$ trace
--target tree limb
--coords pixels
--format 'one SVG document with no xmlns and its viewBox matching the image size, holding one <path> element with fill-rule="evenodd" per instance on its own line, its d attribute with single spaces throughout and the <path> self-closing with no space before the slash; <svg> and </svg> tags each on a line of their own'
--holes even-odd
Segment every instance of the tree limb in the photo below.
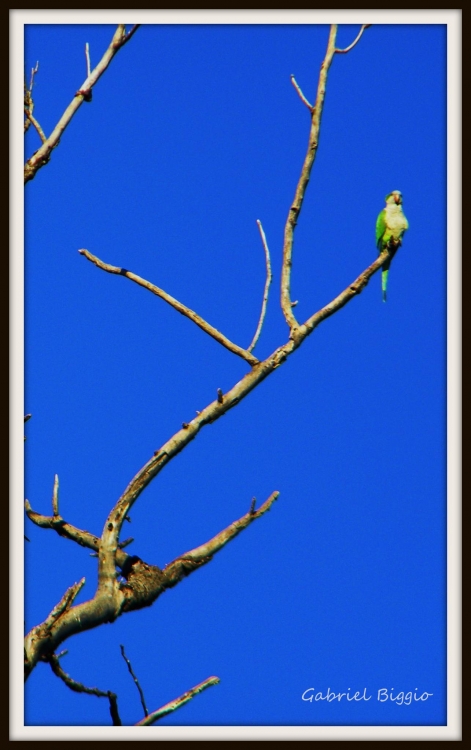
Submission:
<svg viewBox="0 0 471 750">
<path fill-rule="evenodd" d="M 247 350 L 233 343 L 191 309 L 187 307 L 158 287 L 135 274 L 123 268 L 116 267 L 105 263 L 84 248 L 77 251 L 85 257 L 99 268 L 109 273 L 123 276 L 133 281 L 139 285 L 147 289 L 165 301 L 179 312 L 190 319 L 199 327 L 231 352 L 241 357 L 253 366 L 259 363 L 259 360 Z"/>
<path fill-rule="evenodd" d="M 292 330 L 288 342 L 278 348 L 266 359 L 260 362 L 225 394 L 208 405 L 158 449 L 131 481 L 108 516 L 105 528 L 111 524 L 118 536 L 125 517 L 141 493 L 169 462 L 194 439 L 203 427 L 214 422 L 235 406 L 276 369 L 298 348 L 309 334 L 323 321 L 346 304 L 364 288 L 373 274 L 389 259 L 389 252 L 384 250 L 379 257 L 339 295 L 300 326 Z"/>
<path fill-rule="evenodd" d="M 143 706 L 144 715 L 148 717 L 148 711 L 145 700 L 144 694 L 138 679 L 134 672 L 130 661 L 125 653 L 124 646 L 120 645 L 121 654 L 127 665 L 129 671 L 138 690 L 140 697 L 142 708 Z"/>
<path fill-rule="evenodd" d="M 197 695 L 207 688 L 217 684 L 221 681 L 218 677 L 213 676 L 208 678 L 188 691 L 176 699 L 168 703 L 159 709 L 153 712 L 138 722 L 135 726 L 149 726 L 165 716 L 183 706 Z"/>
<path fill-rule="evenodd" d="M 290 285 L 294 232 L 302 206 L 310 175 L 318 149 L 319 135 L 328 72 L 335 52 L 335 43 L 337 31 L 337 24 L 332 24 L 330 31 L 326 55 L 321 67 L 315 104 L 311 109 L 311 126 L 307 151 L 293 201 L 289 211 L 285 227 L 283 250 L 283 260 L 281 282 L 281 307 L 286 320 L 291 330 L 295 329 L 298 324 L 293 312 L 290 295 Z"/>
<path fill-rule="evenodd" d="M 266 312 L 269 290 L 272 279 L 272 274 L 269 249 L 264 231 L 261 223 L 258 219 L 257 223 L 261 237 L 265 253 L 266 267 L 266 279 L 259 322 L 253 339 L 248 349 L 249 353 L 253 350 L 259 338 L 262 328 Z"/>
<path fill-rule="evenodd" d="M 49 161 L 52 150 L 59 144 L 61 136 L 79 108 L 90 96 L 93 87 L 105 71 L 116 54 L 132 36 L 138 28 L 139 24 L 132 27 L 130 31 L 126 34 L 124 25 L 119 24 L 109 46 L 99 63 L 87 78 L 65 111 L 51 134 L 42 145 L 25 164 L 24 179 L 25 184 L 34 177 L 38 170 Z"/>
<path fill-rule="evenodd" d="M 32 92 L 34 84 L 34 78 L 39 69 L 39 61 L 37 61 L 35 68 L 31 68 L 31 75 L 29 88 L 27 88 L 26 83 L 26 76 L 24 83 L 24 104 L 25 114 L 27 118 L 24 123 L 24 134 L 28 130 L 30 125 L 32 121 L 29 115 L 33 115 L 32 114 L 34 107 L 34 103 L 32 95 Z"/>
<path fill-rule="evenodd" d="M 99 580 L 98 587 L 93 599 L 73 607 L 72 602 L 84 584 L 85 579 L 69 588 L 62 598 L 43 623 L 32 629 L 25 638 L 25 680 L 39 660 L 48 660 L 62 642 L 73 635 L 98 626 L 106 622 L 112 622 L 121 614 L 150 606 L 166 590 L 175 586 L 194 571 L 211 560 L 214 555 L 251 523 L 269 510 L 280 493 L 274 492 L 257 511 L 253 508 L 241 518 L 231 524 L 206 543 L 181 555 L 163 569 L 147 564 L 138 557 L 125 555 L 118 547 L 116 551 L 116 565 L 121 556 L 121 570 L 127 582 L 105 585 Z M 97 545 L 99 552 L 99 569 L 106 551 L 106 543 L 103 538 Z"/>
<path fill-rule="evenodd" d="M 311 112 L 312 114 L 313 107 L 304 95 L 296 80 L 294 75 L 292 74 L 291 73 L 290 79 L 301 100 L 307 107 Z"/>
<path fill-rule="evenodd" d="M 190 551 L 183 554 L 167 565 L 163 568 L 163 573 L 166 579 L 166 586 L 170 587 L 175 585 L 195 569 L 210 561 L 215 554 L 255 520 L 259 518 L 270 509 L 272 505 L 278 498 L 279 492 L 275 490 L 270 496 L 262 505 L 258 510 L 250 509 L 248 513 L 228 526 L 207 542 Z"/>
<path fill-rule="evenodd" d="M 120 726 L 122 723 L 119 717 L 117 705 L 117 695 L 110 691 L 103 692 L 97 688 L 89 688 L 69 676 L 62 668 L 57 655 L 51 654 L 48 661 L 54 674 L 58 677 L 73 691 L 79 693 L 83 693 L 100 697 L 105 697 L 109 699 L 110 705 L 110 711 L 114 725 Z"/>
<path fill-rule="evenodd" d="M 60 515 L 54 516 L 45 516 L 33 511 L 28 500 L 25 500 L 25 506 L 26 514 L 31 521 L 39 527 L 52 529 L 61 536 L 74 542 L 81 546 L 92 550 L 97 554 L 99 550 L 100 538 L 86 531 L 80 529 L 66 522 Z M 118 549 L 116 555 L 116 563 L 121 570 L 127 563 L 129 555 Z"/>
<path fill-rule="evenodd" d="M 33 116 L 31 110 L 25 109 L 25 115 L 27 118 L 33 125 L 38 133 L 43 144 L 45 143 L 47 139 L 39 123 Z M 25 133 L 27 129 L 25 126 Z"/>
<path fill-rule="evenodd" d="M 357 44 L 361 37 L 365 29 L 371 26 L 373 24 L 363 24 L 357 36 L 353 42 L 346 48 L 342 49 L 337 48 L 335 49 L 335 53 L 337 53 L 342 54 L 347 53 Z"/>
</svg>

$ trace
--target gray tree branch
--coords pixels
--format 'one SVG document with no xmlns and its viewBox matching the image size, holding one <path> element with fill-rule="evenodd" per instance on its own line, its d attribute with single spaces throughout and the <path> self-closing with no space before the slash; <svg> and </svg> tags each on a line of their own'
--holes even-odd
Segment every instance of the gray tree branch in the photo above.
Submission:
<svg viewBox="0 0 471 750">
<path fill-rule="evenodd" d="M 90 101 L 92 88 L 103 74 L 116 54 L 134 34 L 139 25 L 135 25 L 127 34 L 124 25 L 119 24 L 109 46 L 99 63 L 86 79 L 82 86 L 76 94 L 62 116 L 49 137 L 44 141 L 42 145 L 25 164 L 24 173 L 24 183 L 32 180 L 39 169 L 45 165 L 49 160 L 53 149 L 59 144 L 61 136 L 84 101 Z"/>
</svg>

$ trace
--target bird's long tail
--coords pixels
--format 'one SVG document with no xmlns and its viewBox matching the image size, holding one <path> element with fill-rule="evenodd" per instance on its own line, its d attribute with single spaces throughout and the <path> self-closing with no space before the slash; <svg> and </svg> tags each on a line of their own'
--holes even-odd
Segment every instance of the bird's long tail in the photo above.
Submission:
<svg viewBox="0 0 471 750">
<path fill-rule="evenodd" d="M 387 302 L 387 283 L 388 279 L 389 269 L 384 270 L 384 266 L 383 268 L 382 273 L 382 296 L 383 302 Z"/>
</svg>

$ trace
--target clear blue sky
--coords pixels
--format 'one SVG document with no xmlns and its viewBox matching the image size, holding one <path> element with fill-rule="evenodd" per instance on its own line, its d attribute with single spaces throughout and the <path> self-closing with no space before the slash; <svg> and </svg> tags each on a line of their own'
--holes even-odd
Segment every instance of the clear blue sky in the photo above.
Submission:
<svg viewBox="0 0 471 750">
<path fill-rule="evenodd" d="M 124 644 L 152 711 L 212 674 L 222 681 L 161 723 L 181 725 L 441 725 L 446 723 L 446 27 L 441 25 L 373 25 L 349 54 L 336 56 L 329 75 L 319 149 L 295 238 L 292 292 L 302 322 L 341 291 L 376 258 L 375 221 L 389 191 L 401 189 L 410 228 L 390 270 L 388 304 L 382 303 L 379 273 L 357 299 L 321 325 L 290 359 L 225 417 L 207 428 L 150 485 L 133 509 L 126 534 L 136 538 L 128 551 L 159 567 L 205 541 L 276 490 L 281 494 L 271 511 L 235 539 L 208 564 L 145 609 L 67 641 L 63 668 L 79 682 L 118 693 L 122 723 L 133 724 L 143 717 L 139 698 L 118 648 Z M 264 256 L 255 220 L 261 219 L 270 246 L 274 276 L 265 325 L 255 354 L 262 359 L 287 340 L 288 331 L 278 303 L 283 229 L 307 145 L 310 116 L 289 81 L 292 74 L 312 102 L 328 36 L 328 26 L 143 26 L 115 58 L 67 130 L 49 162 L 26 187 L 25 318 L 25 409 L 34 415 L 26 426 L 26 496 L 35 510 L 50 515 L 54 473 L 60 478 L 60 512 L 66 520 L 99 536 L 110 509 L 139 468 L 186 421 L 243 377 L 249 367 L 156 297 L 128 280 L 99 271 L 76 251 L 84 247 L 108 263 L 127 268 L 165 289 L 243 347 L 249 345 L 257 324 L 265 278 Z M 114 26 L 31 25 L 26 32 L 26 71 L 40 61 L 34 91 L 35 115 L 48 135 L 85 77 L 84 42 L 89 42 L 93 67 L 111 41 Z M 70 585 L 86 576 L 79 601 L 92 597 L 96 584 L 96 561 L 89 552 L 26 521 L 26 630 L 42 621 Z M 41 663 L 26 684 L 26 725 L 109 725 L 108 701 L 72 693 Z M 369 702 L 302 701 L 302 693 L 311 687 L 317 692 L 367 691 Z M 382 689 L 434 695 L 407 705 L 376 699 Z M 340 26 L 337 44 L 348 46 L 360 26 Z M 40 146 L 32 127 L 26 137 L 26 157 Z"/>
</svg>

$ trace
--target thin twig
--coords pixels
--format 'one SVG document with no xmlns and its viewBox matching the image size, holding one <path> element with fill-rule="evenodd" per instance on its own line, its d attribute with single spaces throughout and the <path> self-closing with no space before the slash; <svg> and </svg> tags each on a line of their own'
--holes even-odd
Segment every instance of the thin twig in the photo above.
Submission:
<svg viewBox="0 0 471 750">
<path fill-rule="evenodd" d="M 34 117 L 31 113 L 31 111 L 26 108 L 25 108 L 24 112 L 29 121 L 32 123 L 39 135 L 43 144 L 45 143 L 47 139 L 39 123 Z"/>
<path fill-rule="evenodd" d="M 59 516 L 58 503 L 59 480 L 57 473 L 54 479 L 53 491 L 52 502 L 53 512 L 53 516 L 55 517 Z"/>
<path fill-rule="evenodd" d="M 26 83 L 26 77 L 24 83 L 24 100 L 25 116 L 28 112 L 31 116 L 34 108 L 34 103 L 32 93 L 34 82 L 34 78 L 39 69 L 39 61 L 37 61 L 35 68 L 31 68 L 31 75 L 29 89 L 27 88 Z M 24 132 L 26 133 L 30 126 L 33 121 L 27 117 L 24 124 Z"/>
<path fill-rule="evenodd" d="M 49 663 L 54 674 L 58 677 L 73 691 L 78 693 L 82 693 L 108 698 L 110 703 L 110 712 L 113 719 L 113 725 L 122 725 L 117 708 L 117 695 L 110 691 L 102 691 L 97 688 L 90 688 L 75 680 L 62 669 L 57 655 L 53 654 L 48 658 Z"/>
<path fill-rule="evenodd" d="M 265 253 L 266 267 L 266 279 L 259 323 L 252 342 L 248 348 L 247 351 L 251 352 L 254 348 L 259 338 L 262 328 L 266 312 L 269 290 L 272 279 L 272 274 L 269 249 L 267 243 L 265 234 L 261 222 L 257 219 L 257 223 L 261 237 Z"/>
<path fill-rule="evenodd" d="M 44 622 L 43 626 L 46 632 L 52 629 L 54 624 L 63 613 L 70 609 L 74 600 L 86 582 L 84 576 L 79 582 L 69 587 L 59 602 L 54 608 Z"/>
<path fill-rule="evenodd" d="M 123 39 L 122 41 L 122 45 L 126 44 L 136 31 L 139 28 L 140 24 L 135 24 L 130 30 L 130 31 L 125 34 Z"/>
<path fill-rule="evenodd" d="M 290 77 L 290 78 L 293 85 L 303 103 L 307 106 L 310 111 L 312 112 L 313 107 L 304 95 L 301 89 L 296 81 L 295 77 L 292 73 Z"/>
<path fill-rule="evenodd" d="M 147 718 L 148 715 L 148 711 L 145 700 L 144 694 L 137 677 L 134 672 L 130 661 L 125 653 L 124 646 L 120 644 L 121 653 L 128 667 L 128 669 L 139 692 L 142 708 L 143 706 L 144 713 Z"/>
<path fill-rule="evenodd" d="M 87 72 L 87 78 L 90 77 L 91 73 L 91 67 L 89 49 L 89 45 L 88 41 L 85 45 L 86 68 Z"/>
<path fill-rule="evenodd" d="M 363 24 L 357 36 L 353 42 L 346 48 L 342 49 L 337 48 L 335 49 L 335 53 L 344 54 L 342 53 L 347 53 L 357 44 L 361 37 L 365 29 L 371 26 L 373 24 Z"/>
<path fill-rule="evenodd" d="M 116 267 L 105 263 L 84 248 L 77 251 L 85 257 L 99 268 L 109 273 L 123 276 L 133 281 L 151 292 L 165 301 L 179 312 L 191 320 L 206 333 L 212 337 L 231 352 L 239 356 L 248 362 L 252 367 L 259 364 L 259 360 L 248 351 L 236 345 L 192 310 L 187 307 L 158 287 L 135 274 L 123 268 Z"/>
<path fill-rule="evenodd" d="M 149 726 L 165 716 L 183 706 L 197 695 L 207 688 L 217 684 L 221 681 L 218 677 L 212 676 L 194 687 L 176 699 L 168 703 L 159 709 L 153 712 L 137 723 L 135 726 Z"/>
<path fill-rule="evenodd" d="M 84 101 L 90 100 L 91 90 L 105 71 L 113 58 L 119 50 L 131 37 L 140 25 L 135 25 L 127 35 L 125 31 L 125 25 L 119 24 L 109 46 L 99 63 L 87 78 L 79 90 L 80 94 L 74 96 L 51 134 L 42 145 L 25 164 L 24 173 L 24 183 L 33 179 L 37 171 L 49 161 L 53 149 L 59 144 L 61 136 Z"/>
<path fill-rule="evenodd" d="M 37 73 L 39 69 L 39 62 L 38 60 L 35 67 L 31 69 L 31 76 L 30 81 L 29 92 L 31 95 L 33 88 L 34 82 L 34 78 Z"/>
<path fill-rule="evenodd" d="M 134 538 L 130 537 L 118 543 L 118 545 L 119 549 L 123 549 L 127 546 L 134 542 Z"/>
</svg>

